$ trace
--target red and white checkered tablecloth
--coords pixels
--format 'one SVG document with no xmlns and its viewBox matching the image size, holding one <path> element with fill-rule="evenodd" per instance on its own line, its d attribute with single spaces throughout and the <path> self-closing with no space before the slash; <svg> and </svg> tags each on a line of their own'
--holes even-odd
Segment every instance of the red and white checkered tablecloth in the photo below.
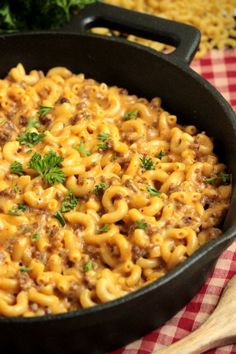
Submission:
<svg viewBox="0 0 236 354">
<path fill-rule="evenodd" d="M 220 257 L 213 272 L 198 294 L 193 298 L 191 302 L 161 327 L 155 330 L 144 337 L 124 347 L 109 354 L 147 354 L 152 353 L 165 346 L 169 345 L 177 340 L 182 338 L 202 324 L 212 311 L 217 303 L 222 290 L 228 281 L 236 272 L 236 240 Z M 236 50 L 228 50 L 226 51 L 213 51 L 202 59 L 194 62 L 190 66 L 206 79 L 210 81 L 223 95 L 231 104 L 236 112 Z M 207 352 L 207 354 L 236 354 L 236 344 Z"/>
</svg>

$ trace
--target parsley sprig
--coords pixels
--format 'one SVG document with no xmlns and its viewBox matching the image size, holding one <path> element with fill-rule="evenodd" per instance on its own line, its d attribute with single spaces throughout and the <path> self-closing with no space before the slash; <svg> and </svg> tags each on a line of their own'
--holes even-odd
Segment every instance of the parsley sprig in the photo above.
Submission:
<svg viewBox="0 0 236 354">
<path fill-rule="evenodd" d="M 77 206 L 78 200 L 73 194 L 72 192 L 68 192 L 65 196 L 65 197 L 61 205 L 61 207 L 59 211 L 55 214 L 52 216 L 55 218 L 59 221 L 62 226 L 65 226 L 66 222 L 64 218 L 63 214 L 68 212 L 72 210 Z"/>
<path fill-rule="evenodd" d="M 8 214 L 14 216 L 20 216 L 22 213 L 23 212 L 27 210 L 27 206 L 23 203 L 19 203 L 18 205 L 13 207 L 10 210 L 9 208 Z"/>
<path fill-rule="evenodd" d="M 57 155 L 54 151 L 49 152 L 43 156 L 38 153 L 34 153 L 30 161 L 29 162 L 29 167 L 34 170 L 46 181 L 51 184 L 56 183 L 60 183 L 64 182 L 65 178 L 65 176 L 63 170 L 59 167 L 61 163 L 64 159 L 63 157 Z"/>
<path fill-rule="evenodd" d="M 109 224 L 107 224 L 103 225 L 100 229 L 99 227 L 98 233 L 104 233 L 108 232 L 110 228 Z"/>
<path fill-rule="evenodd" d="M 142 155 L 144 156 L 140 157 L 141 165 L 142 168 L 147 170 L 151 170 L 154 169 L 154 164 L 151 158 L 147 158 L 149 157 Z"/>
<path fill-rule="evenodd" d="M 38 113 L 40 118 L 42 118 L 52 111 L 53 107 L 45 106 L 40 106 Z"/>
<path fill-rule="evenodd" d="M 35 233 L 32 235 L 32 239 L 36 241 L 38 241 L 40 238 L 40 234 L 39 233 Z"/>
<path fill-rule="evenodd" d="M 222 172 L 219 172 L 219 173 L 213 176 L 208 178 L 204 178 L 204 182 L 208 184 L 215 185 L 226 185 L 230 184 L 231 180 L 231 174 L 226 173 Z"/>
<path fill-rule="evenodd" d="M 102 132 L 98 134 L 98 140 L 102 141 L 106 141 L 109 137 L 109 133 Z"/>
<path fill-rule="evenodd" d="M 105 190 L 109 187 L 108 186 L 107 184 L 102 182 L 102 183 L 97 184 L 94 189 L 94 193 L 98 196 Z"/>
<path fill-rule="evenodd" d="M 126 112 L 123 118 L 123 120 L 127 121 L 128 120 L 132 119 L 136 119 L 138 114 L 138 112 L 139 111 L 136 110 L 132 111 Z"/>
<path fill-rule="evenodd" d="M 108 139 L 110 134 L 108 133 L 102 132 L 98 134 L 98 140 L 102 142 L 98 144 L 98 149 L 104 151 L 108 149 L 108 144 L 106 142 Z"/>
<path fill-rule="evenodd" d="M 41 127 L 41 125 L 37 119 L 33 117 L 30 117 L 27 124 L 26 129 L 35 128 L 37 129 Z"/>
<path fill-rule="evenodd" d="M 30 272 L 31 270 L 31 268 L 23 266 L 21 268 L 20 266 L 20 271 L 26 273 Z"/>
<path fill-rule="evenodd" d="M 84 271 L 87 272 L 93 270 L 93 262 L 90 260 L 84 264 Z"/>
<path fill-rule="evenodd" d="M 135 221 L 135 228 L 138 229 L 146 230 L 148 226 L 149 225 L 145 222 L 141 221 Z"/>
<path fill-rule="evenodd" d="M 156 157 L 161 160 L 162 160 L 162 158 L 167 154 L 165 152 L 161 150 L 160 152 Z"/>
<path fill-rule="evenodd" d="M 25 174 L 23 170 L 23 166 L 20 162 L 16 161 L 15 161 L 11 164 L 10 169 L 10 173 L 15 174 L 19 176 L 23 176 Z"/>
<path fill-rule="evenodd" d="M 66 223 L 64 218 L 61 212 L 59 210 L 57 213 L 52 216 L 57 219 L 63 227 L 64 226 L 65 226 Z"/>
<path fill-rule="evenodd" d="M 78 199 L 76 198 L 72 192 L 68 192 L 70 193 L 66 194 L 64 199 L 61 205 L 60 213 L 66 213 L 72 210 L 76 207 L 78 203 Z"/>
<path fill-rule="evenodd" d="M 18 136 L 16 140 L 20 142 L 21 145 L 25 145 L 29 147 L 30 148 L 34 145 L 38 144 L 39 142 L 43 140 L 43 139 L 46 135 L 43 133 L 39 133 L 26 131 L 24 132 Z"/>
<path fill-rule="evenodd" d="M 99 144 L 98 145 L 98 149 L 104 151 L 108 149 L 108 145 L 105 143 L 101 143 Z"/>
<path fill-rule="evenodd" d="M 74 146 L 74 149 L 80 152 L 80 154 L 84 157 L 90 156 L 92 153 L 88 150 L 85 148 L 85 144 L 82 142 L 80 142 L 79 146 Z"/>
<path fill-rule="evenodd" d="M 148 192 L 149 192 L 151 196 L 160 196 L 161 194 L 161 192 L 159 191 L 154 187 L 147 185 L 146 187 Z"/>
</svg>

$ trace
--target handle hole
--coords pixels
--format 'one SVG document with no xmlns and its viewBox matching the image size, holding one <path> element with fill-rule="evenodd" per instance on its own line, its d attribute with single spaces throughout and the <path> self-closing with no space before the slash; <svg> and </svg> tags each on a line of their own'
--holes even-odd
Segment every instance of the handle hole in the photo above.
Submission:
<svg viewBox="0 0 236 354">
<path fill-rule="evenodd" d="M 169 54 L 174 52 L 176 48 L 175 46 L 163 43 L 159 41 L 156 41 L 142 37 L 127 33 L 121 32 L 107 27 L 103 27 L 94 26 L 87 28 L 87 32 L 103 36 L 115 37 L 116 38 L 121 38 L 128 41 L 151 48 L 159 52 L 161 52 L 165 54 Z"/>
</svg>

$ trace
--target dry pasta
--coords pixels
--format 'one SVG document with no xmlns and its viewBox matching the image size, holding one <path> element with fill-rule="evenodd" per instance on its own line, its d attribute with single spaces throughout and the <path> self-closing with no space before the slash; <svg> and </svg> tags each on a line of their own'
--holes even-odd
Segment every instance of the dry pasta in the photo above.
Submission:
<svg viewBox="0 0 236 354">
<path fill-rule="evenodd" d="M 104 0 L 104 1 L 113 5 L 121 6 L 130 9 L 147 13 L 161 17 L 192 25 L 199 29 L 202 35 L 199 50 L 196 55 L 196 58 L 202 58 L 211 48 L 221 49 L 229 47 L 236 48 L 236 35 L 234 14 L 236 7 L 236 0 L 211 0 L 207 1 L 201 0 L 135 0 Z M 129 34 L 128 39 L 151 47 L 159 51 L 169 52 L 174 49 L 164 44 L 143 39 Z"/>
<path fill-rule="evenodd" d="M 53 68 L 46 74 L 35 70 L 27 74 L 23 66 L 19 63 L 0 83 L 1 90 L 0 103 L 0 316 L 38 316 L 71 311 L 110 301 L 142 287 L 164 275 L 194 253 L 200 246 L 221 234 L 220 223 L 228 208 L 231 190 L 230 175 L 225 172 L 225 167 L 214 154 L 212 140 L 203 132 L 198 132 L 196 127 L 179 125 L 175 116 L 161 109 L 161 100 L 157 97 L 150 101 L 128 94 L 127 90 L 86 79 L 83 74 L 77 75 L 62 67 Z"/>
</svg>

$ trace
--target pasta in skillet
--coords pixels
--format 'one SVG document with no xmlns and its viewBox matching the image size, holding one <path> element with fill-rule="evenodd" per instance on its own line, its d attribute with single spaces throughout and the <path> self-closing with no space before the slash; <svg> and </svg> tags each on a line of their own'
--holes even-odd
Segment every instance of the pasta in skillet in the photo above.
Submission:
<svg viewBox="0 0 236 354">
<path fill-rule="evenodd" d="M 27 74 L 22 65 L 18 63 L 0 83 L 0 316 L 36 316 L 66 312 L 113 300 L 158 279 L 194 253 L 200 246 L 221 234 L 219 225 L 229 205 L 231 189 L 230 175 L 225 172 L 225 167 L 213 152 L 213 141 L 203 132 L 198 132 L 195 126 L 182 126 L 177 123 L 177 118 L 161 108 L 161 99 L 156 97 L 149 101 L 130 94 L 124 89 L 113 87 L 85 78 L 83 74 L 75 75 L 65 68 L 59 67 L 52 68 L 47 74 L 34 70 Z"/>
</svg>

